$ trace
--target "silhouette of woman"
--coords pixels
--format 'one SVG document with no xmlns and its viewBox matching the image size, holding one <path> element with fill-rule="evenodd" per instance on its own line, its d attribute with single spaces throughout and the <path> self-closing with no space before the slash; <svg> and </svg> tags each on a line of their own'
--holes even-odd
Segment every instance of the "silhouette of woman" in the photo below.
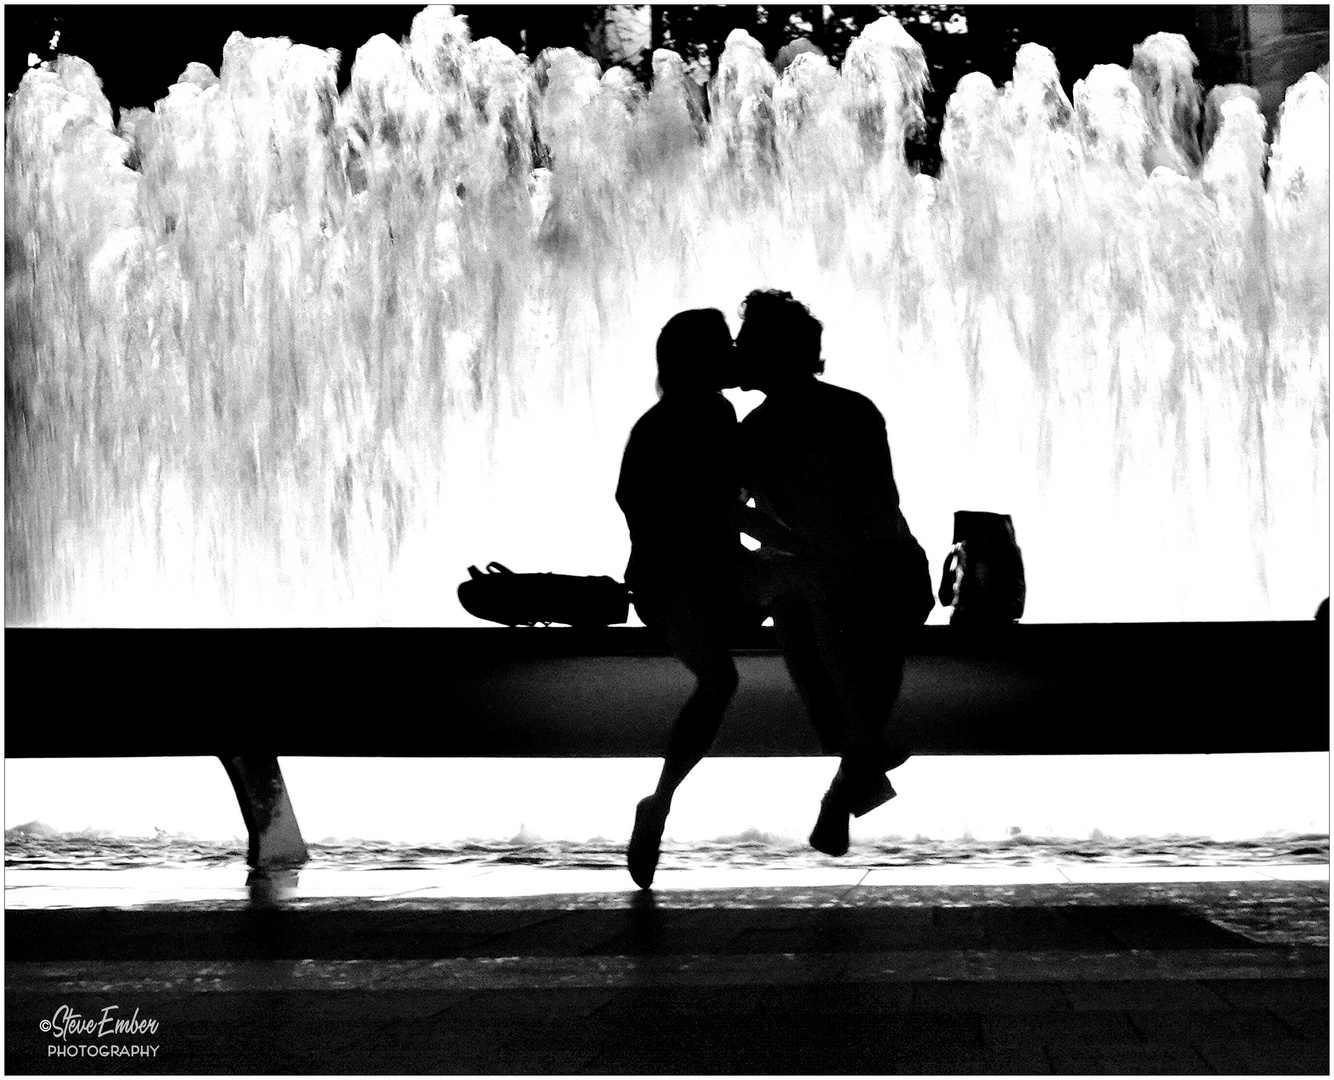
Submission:
<svg viewBox="0 0 1334 1080">
<path fill-rule="evenodd" d="M 672 653 L 694 674 L 697 685 L 673 724 L 657 788 L 638 804 L 627 859 L 632 878 L 643 889 L 651 886 L 658 859 L 661 837 L 676 789 L 712 745 L 739 679 L 729 648 L 729 631 L 737 625 L 741 606 L 741 570 L 747 554 L 739 538 L 740 493 L 736 413 L 720 390 L 734 384 L 731 335 L 723 314 L 714 308 L 682 311 L 666 322 L 656 345 L 660 400 L 633 426 L 624 454 L 616 496 L 629 526 L 632 550 L 625 577 L 641 620 L 664 635 Z"/>
</svg>

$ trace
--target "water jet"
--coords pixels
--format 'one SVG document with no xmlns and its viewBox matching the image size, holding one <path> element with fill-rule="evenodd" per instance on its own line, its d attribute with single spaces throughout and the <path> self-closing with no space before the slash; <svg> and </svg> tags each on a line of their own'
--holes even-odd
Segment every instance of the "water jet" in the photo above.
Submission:
<svg viewBox="0 0 1334 1080">
<path fill-rule="evenodd" d="M 921 116 L 922 52 L 891 18 L 867 27 L 839 68 L 807 51 L 777 74 L 743 31 L 729 37 L 704 117 L 680 58 L 655 55 L 648 93 L 572 53 L 530 64 L 445 9 L 427 9 L 402 46 L 381 36 L 360 49 L 341 98 L 334 55 L 278 39 L 231 38 L 216 80 L 193 64 L 154 110 L 127 112 L 117 129 L 92 68 L 72 56 L 28 72 L 6 111 L 6 622 L 69 625 L 463 624 L 453 591 L 471 562 L 590 575 L 620 573 L 629 544 L 611 494 L 626 432 L 653 397 L 652 337 L 682 307 L 733 307 L 750 287 L 789 287 L 825 321 L 829 378 L 868 393 L 886 414 L 906 513 L 934 562 L 948 549 L 952 511 L 962 506 L 1010 512 L 1025 539 L 1030 621 L 1305 619 L 1328 592 L 1328 83 L 1312 74 L 1291 89 L 1267 157 L 1262 118 L 1244 93 L 1220 103 L 1212 145 L 1142 167 L 1200 105 L 1183 98 L 1186 75 L 1146 80 L 1152 48 L 1127 72 L 1093 70 L 1067 101 L 1049 53 L 1027 46 L 1004 88 L 970 74 L 947 106 L 940 176 L 913 176 L 900 147 Z"/>
</svg>

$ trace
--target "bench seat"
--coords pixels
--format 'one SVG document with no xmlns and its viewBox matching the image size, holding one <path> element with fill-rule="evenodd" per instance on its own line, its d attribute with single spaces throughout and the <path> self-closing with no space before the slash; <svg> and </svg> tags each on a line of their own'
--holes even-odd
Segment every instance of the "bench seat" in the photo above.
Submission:
<svg viewBox="0 0 1334 1080">
<path fill-rule="evenodd" d="M 464 757 L 660 757 L 673 715 L 690 690 L 691 678 L 649 629 L 625 627 L 597 629 L 484 627 L 455 629 L 169 630 L 6 630 L 6 757 L 241 755 Z M 1072 754 L 1327 751 L 1329 747 L 1329 645 L 1327 623 L 1307 622 L 1021 625 L 970 636 L 948 626 L 924 626 L 914 633 L 893 729 L 916 754 Z M 821 754 L 768 628 L 735 645 L 741 684 L 712 753 L 733 756 L 785 756 Z"/>
</svg>

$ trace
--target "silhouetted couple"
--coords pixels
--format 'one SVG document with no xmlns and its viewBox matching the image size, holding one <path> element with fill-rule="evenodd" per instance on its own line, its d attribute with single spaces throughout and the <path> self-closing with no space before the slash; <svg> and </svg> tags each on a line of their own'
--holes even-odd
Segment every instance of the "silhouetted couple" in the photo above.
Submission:
<svg viewBox="0 0 1334 1080">
<path fill-rule="evenodd" d="M 631 534 L 632 551 L 625 577 L 641 619 L 664 635 L 673 653 L 696 677 L 696 687 L 674 723 L 656 791 L 638 804 L 628 855 L 630 873 L 642 888 L 652 883 L 664 827 L 676 789 L 711 746 L 739 680 L 729 647 L 737 627 L 756 626 L 769 612 L 789 671 L 825 750 L 840 755 L 840 766 L 825 796 L 809 842 L 831 856 L 847 853 L 850 815 L 862 816 L 895 796 L 886 773 L 910 756 L 885 734 L 901 684 L 904 658 L 901 577 L 895 570 L 909 532 L 901 514 L 883 416 L 864 396 L 820 381 L 822 323 L 788 293 L 762 289 L 747 296 L 735 345 L 722 312 L 712 309 L 685 311 L 669 320 L 656 343 L 660 401 L 635 424 L 626 447 L 617 494 Z M 766 399 L 740 424 L 722 389 L 735 386 L 763 391 Z M 748 552 L 739 540 L 742 531 L 760 542 L 758 553 Z"/>
</svg>

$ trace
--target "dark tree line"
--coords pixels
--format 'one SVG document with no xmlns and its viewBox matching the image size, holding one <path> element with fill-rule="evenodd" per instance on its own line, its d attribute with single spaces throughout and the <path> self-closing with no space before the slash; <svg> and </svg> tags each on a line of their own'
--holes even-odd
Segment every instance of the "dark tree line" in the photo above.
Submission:
<svg viewBox="0 0 1334 1080">
<path fill-rule="evenodd" d="M 1164 5 L 1125 6 L 923 5 L 835 5 L 826 14 L 823 6 L 672 5 L 651 7 L 652 47 L 700 45 L 715 63 L 732 28 L 743 27 L 762 43 L 771 59 L 793 37 L 807 36 L 837 64 L 860 29 L 883 14 L 894 14 L 925 47 L 938 93 L 948 94 L 963 72 L 980 69 L 1000 84 L 1008 79 L 1018 45 L 1031 40 L 1053 49 L 1068 89 L 1096 63 L 1129 63 L 1132 46 L 1156 30 L 1186 33 L 1201 56 L 1201 76 L 1206 85 L 1236 76 L 1227 71 L 1229 46 L 1240 49 L 1218 25 L 1222 8 Z M 377 32 L 401 40 L 407 33 L 419 6 L 182 5 L 178 6 L 8 5 L 5 9 L 6 92 L 12 92 L 26 68 L 30 51 L 45 60 L 62 51 L 82 56 L 98 68 L 112 102 L 122 106 L 152 105 L 192 59 L 219 67 L 226 37 L 235 29 L 252 36 L 285 36 L 316 47 L 340 49 L 343 60 L 340 81 L 345 87 L 356 49 Z M 604 8 L 582 5 L 461 5 L 454 9 L 468 18 L 474 38 L 492 36 L 532 57 L 548 46 L 587 49 L 588 31 Z M 966 17 L 967 33 L 947 33 L 943 26 L 955 12 Z M 56 50 L 49 47 L 55 30 L 61 34 Z"/>
<path fill-rule="evenodd" d="M 1239 79 L 1241 39 L 1230 39 L 1229 8 L 1181 6 L 866 5 L 696 6 L 658 5 L 650 8 L 651 45 L 631 68 L 646 84 L 650 77 L 652 47 L 704 52 L 715 67 L 728 33 L 740 26 L 758 39 L 772 61 L 787 42 L 806 37 L 838 65 L 855 35 L 883 14 L 894 14 L 925 50 L 931 83 L 925 99 L 926 126 L 906 147 L 911 162 L 932 174 L 939 166 L 939 133 L 947 100 L 964 73 L 981 70 L 999 86 L 1010 78 L 1018 46 L 1032 40 L 1054 52 L 1067 94 L 1095 63 L 1130 64 L 1133 46 L 1158 30 L 1186 34 L 1201 61 L 1197 76 L 1206 86 Z M 419 6 L 197 6 L 9 6 L 5 7 L 6 91 L 12 93 L 27 67 L 30 53 L 47 60 L 59 52 L 80 55 L 99 71 L 108 99 L 117 107 L 149 106 L 163 96 L 189 61 L 199 61 L 218 71 L 226 38 L 236 29 L 250 36 L 279 36 L 341 53 L 340 90 L 347 86 L 357 49 L 378 32 L 399 40 L 406 36 Z M 454 10 L 468 18 L 473 38 L 494 37 L 533 58 L 548 47 L 572 47 L 589 52 L 590 32 L 606 8 L 586 5 L 461 5 Z"/>
</svg>

